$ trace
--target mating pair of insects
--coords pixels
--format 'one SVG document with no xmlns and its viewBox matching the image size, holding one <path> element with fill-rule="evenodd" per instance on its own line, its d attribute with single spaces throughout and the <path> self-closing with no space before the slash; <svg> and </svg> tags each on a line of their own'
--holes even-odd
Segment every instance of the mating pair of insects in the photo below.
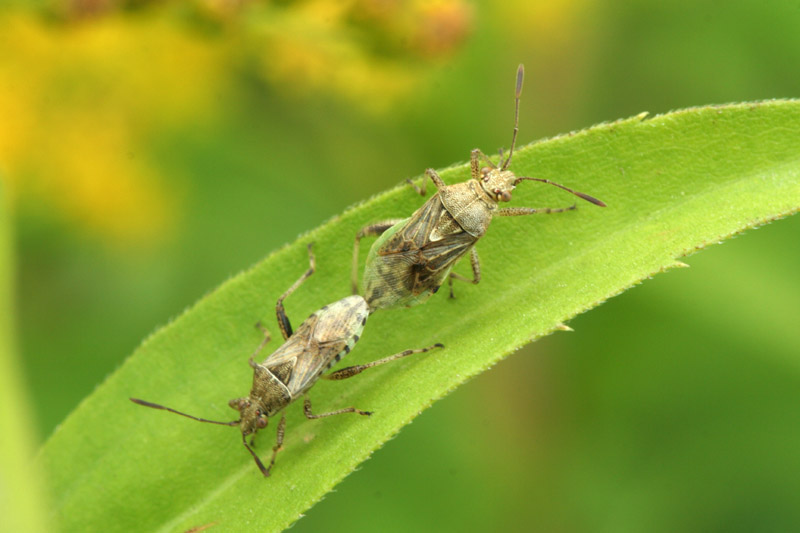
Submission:
<svg viewBox="0 0 800 533">
<path fill-rule="evenodd" d="M 138 399 L 130 399 L 139 405 L 168 411 L 202 422 L 239 427 L 243 443 L 264 476 L 268 476 L 283 442 L 285 430 L 285 415 L 281 416 L 269 465 L 265 466 L 246 439 L 266 427 L 269 420 L 300 396 L 304 396 L 304 415 L 313 419 L 348 413 L 368 415 L 372 413 L 351 407 L 314 415 L 307 392 L 319 379 L 340 380 L 354 376 L 366 370 L 410 355 L 444 347 L 439 343 L 420 349 L 407 350 L 370 363 L 352 366 L 324 374 L 345 355 L 350 352 L 360 337 L 370 314 L 379 309 L 420 304 L 438 290 L 445 280 L 449 281 L 451 298 L 453 279 L 477 284 L 481 278 L 480 264 L 474 245 L 485 233 L 493 216 L 517 216 L 541 213 L 556 213 L 575 209 L 575 205 L 564 208 L 498 208 L 499 202 L 508 202 L 516 185 L 525 180 L 542 182 L 556 186 L 598 206 L 606 206 L 600 200 L 545 179 L 517 176 L 509 169 L 518 133 L 519 104 L 524 72 L 522 64 L 517 71 L 514 128 L 508 156 L 504 159 L 501 150 L 499 167 L 478 149 L 472 151 L 470 159 L 471 180 L 447 186 L 433 169 L 426 169 L 421 188 L 408 181 L 420 195 L 425 196 L 428 177 L 438 190 L 425 204 L 408 218 L 389 220 L 367 226 L 357 233 L 353 251 L 352 295 L 324 307 L 314 313 L 293 332 L 282 302 L 316 271 L 312 245 L 308 246 L 310 268 L 277 300 L 276 310 L 278 326 L 286 342 L 261 363 L 255 362 L 255 357 L 271 338 L 263 327 L 264 339 L 248 362 L 255 372 L 249 397 L 232 399 L 228 404 L 241 414 L 238 420 L 222 422 L 203 419 L 157 404 Z M 362 237 L 378 237 L 369 252 L 365 265 L 362 297 L 358 283 L 359 246 Z M 451 271 L 454 264 L 469 252 L 473 276 L 471 280 Z"/>
</svg>

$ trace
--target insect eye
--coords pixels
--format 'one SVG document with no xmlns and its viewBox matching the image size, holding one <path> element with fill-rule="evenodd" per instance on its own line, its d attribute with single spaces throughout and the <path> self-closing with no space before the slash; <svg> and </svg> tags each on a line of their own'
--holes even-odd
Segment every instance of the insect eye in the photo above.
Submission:
<svg viewBox="0 0 800 533">
<path fill-rule="evenodd" d="M 511 195 L 509 191 L 507 191 L 499 189 L 495 189 L 494 194 L 497 200 L 507 202 L 511 200 Z"/>
<path fill-rule="evenodd" d="M 488 176 L 490 172 L 490 168 L 486 167 L 482 167 L 480 172 L 482 177 L 484 181 L 487 181 L 488 180 Z"/>
<path fill-rule="evenodd" d="M 266 417 L 260 416 L 257 420 L 256 426 L 260 429 L 264 429 L 267 425 L 268 421 Z"/>
<path fill-rule="evenodd" d="M 246 408 L 245 401 L 245 400 L 241 398 L 236 398 L 238 399 L 231 399 L 228 403 L 228 405 L 232 408 L 241 411 L 245 406 Z"/>
</svg>

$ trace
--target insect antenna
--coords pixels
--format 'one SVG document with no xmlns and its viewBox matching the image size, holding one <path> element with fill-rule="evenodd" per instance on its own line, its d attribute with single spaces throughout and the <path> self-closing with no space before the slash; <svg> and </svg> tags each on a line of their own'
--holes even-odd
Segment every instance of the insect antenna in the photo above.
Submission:
<svg viewBox="0 0 800 533">
<path fill-rule="evenodd" d="M 173 409 L 165 406 L 149 402 L 135 398 L 130 398 L 131 401 L 139 405 L 156 409 L 168 411 L 200 422 L 229 426 L 234 426 L 240 423 L 240 420 L 238 420 L 227 422 L 215 421 L 196 417 Z"/>
<path fill-rule="evenodd" d="M 260 459 L 252 449 L 246 442 L 246 435 L 242 433 L 242 440 L 243 444 L 250 454 L 251 454 L 260 470 L 265 477 L 269 477 L 269 471 L 264 465 Z"/>
<path fill-rule="evenodd" d="M 584 193 L 579 192 L 562 185 L 543 178 L 523 177 L 517 177 L 513 184 L 517 185 L 520 181 L 527 180 L 540 182 L 556 186 L 589 202 L 602 207 L 606 207 L 606 204 L 600 200 Z"/>
<path fill-rule="evenodd" d="M 506 170 L 510 164 L 515 146 L 518 131 L 519 109 L 520 98 L 523 84 L 524 72 L 524 65 L 520 64 L 518 68 L 517 75 L 515 99 L 515 113 L 514 128 L 512 138 L 511 146 L 508 154 L 508 158 L 502 164 L 501 170 Z"/>
</svg>

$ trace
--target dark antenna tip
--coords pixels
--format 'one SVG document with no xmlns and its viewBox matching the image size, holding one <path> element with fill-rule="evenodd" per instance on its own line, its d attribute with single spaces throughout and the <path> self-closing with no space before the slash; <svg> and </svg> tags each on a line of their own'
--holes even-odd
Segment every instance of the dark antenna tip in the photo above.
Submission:
<svg viewBox="0 0 800 533">
<path fill-rule="evenodd" d="M 587 194 L 577 191 L 552 181 L 542 178 L 527 177 L 523 176 L 524 177 L 517 177 L 513 185 L 515 185 L 524 180 L 535 181 L 552 185 L 562 189 L 591 203 L 600 207 L 606 207 L 606 204 L 600 200 L 593 197 Z"/>
<path fill-rule="evenodd" d="M 148 407 L 152 407 L 157 408 L 157 404 L 153 404 L 140 399 L 134 398 L 129 398 L 129 400 L 136 404 L 143 405 Z"/>
<path fill-rule="evenodd" d="M 524 65 L 520 64 L 518 68 L 517 73 L 515 96 L 515 110 L 514 127 L 511 144 L 507 159 L 501 163 L 501 170 L 506 170 L 510 164 L 515 147 L 518 132 L 519 110 L 519 105 L 524 76 Z"/>
<path fill-rule="evenodd" d="M 602 201 L 598 199 L 584 193 L 580 193 L 576 191 L 575 194 L 585 200 L 591 203 L 600 207 L 607 207 L 607 205 Z"/>
</svg>

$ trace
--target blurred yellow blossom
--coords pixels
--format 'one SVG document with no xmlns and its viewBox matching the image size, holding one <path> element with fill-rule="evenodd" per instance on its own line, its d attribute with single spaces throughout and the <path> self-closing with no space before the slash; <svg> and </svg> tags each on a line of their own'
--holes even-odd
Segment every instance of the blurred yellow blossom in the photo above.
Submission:
<svg viewBox="0 0 800 533">
<path fill-rule="evenodd" d="M 504 28 L 519 42 L 524 42 L 541 49 L 552 49 L 561 46 L 574 40 L 580 32 L 585 30 L 585 24 L 575 22 L 591 17 L 596 3 L 592 0 L 511 0 L 511 1 L 488 4 L 496 12 L 497 24 Z"/>
<path fill-rule="evenodd" d="M 382 45 L 389 53 L 402 53 L 430 60 L 446 58 L 459 49 L 466 38 L 471 32 L 473 24 L 473 10 L 471 4 L 461 0 L 355 0 L 350 11 L 350 19 L 355 21 L 376 45 Z"/>
<path fill-rule="evenodd" d="M 163 130 L 202 120 L 215 112 L 224 112 L 215 97 L 242 66 L 252 69 L 285 98 L 300 98 L 323 92 L 349 101 L 356 109 L 383 112 L 426 82 L 433 66 L 458 51 L 472 28 L 472 11 L 466 0 L 381 0 L 257 2 L 253 0 L 191 0 L 179 3 L 156 4 L 143 0 L 54 0 L 55 21 L 28 13 L 0 13 L 0 161 L 14 197 L 39 204 L 59 220 L 115 243 L 155 242 L 171 231 L 180 208 L 168 180 L 150 157 L 149 143 Z"/>
<path fill-rule="evenodd" d="M 154 242 L 171 230 L 176 207 L 167 181 L 147 159 L 147 142 L 158 128 L 170 126 L 210 109 L 209 100 L 220 80 L 218 53 L 204 41 L 156 20 L 114 16 L 79 24 L 50 24 L 29 16 L 6 14 L 0 20 L 3 29 L 0 45 L 0 115 L 0 160 L 14 196 L 40 204 L 58 219 L 115 243 Z"/>
<path fill-rule="evenodd" d="M 380 112 L 389 109 L 397 99 L 408 95 L 427 81 L 427 74 L 439 59 L 446 59 L 461 47 L 472 28 L 472 9 L 464 0 L 439 0 L 427 2 L 419 0 L 355 0 L 348 2 L 329 0 L 310 0 L 276 5 L 251 3 L 246 10 L 245 23 L 247 27 L 248 52 L 257 56 L 260 73 L 269 83 L 290 96 L 322 90 L 338 94 L 361 108 Z"/>
</svg>

